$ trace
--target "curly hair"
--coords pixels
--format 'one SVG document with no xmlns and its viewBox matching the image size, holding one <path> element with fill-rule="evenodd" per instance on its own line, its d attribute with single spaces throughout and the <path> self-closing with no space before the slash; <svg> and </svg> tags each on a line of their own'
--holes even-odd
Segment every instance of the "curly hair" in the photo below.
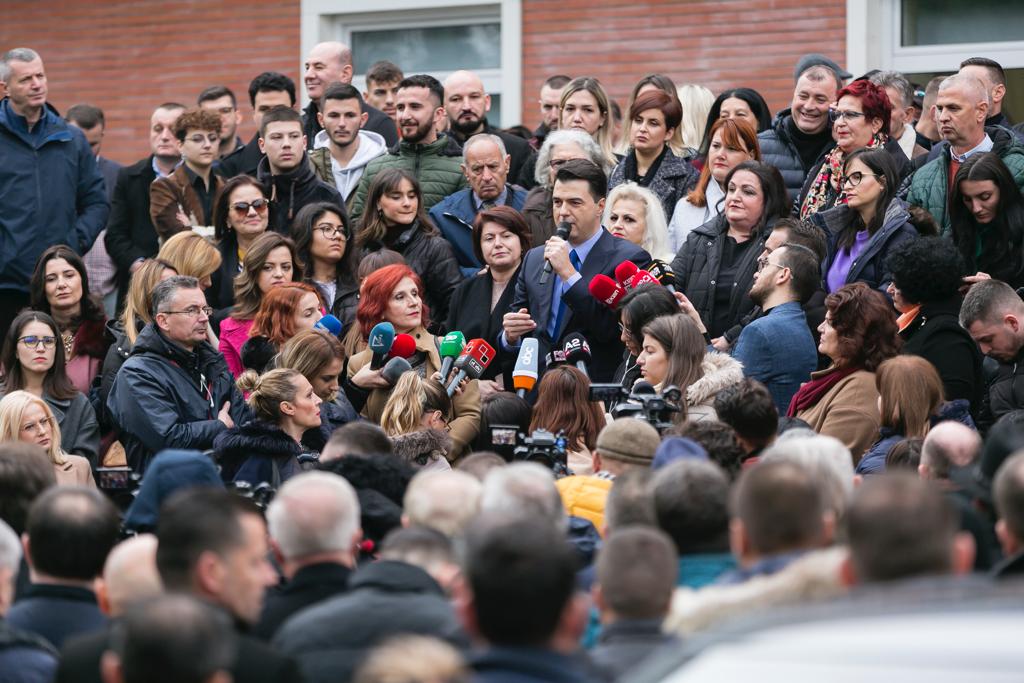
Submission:
<svg viewBox="0 0 1024 683">
<path fill-rule="evenodd" d="M 884 295 L 861 281 L 842 287 L 826 297 L 825 304 L 827 312 L 831 317 L 830 323 L 836 333 L 843 364 L 863 367 L 867 371 L 874 372 L 882 362 L 894 356 L 899 352 L 903 340 L 899 336 L 894 310 Z"/>
<path fill-rule="evenodd" d="M 189 130 L 195 130 L 213 132 L 220 134 L 222 125 L 219 115 L 209 110 L 196 108 L 188 110 L 181 114 L 172 126 L 172 131 L 179 142 L 183 142 Z"/>
<path fill-rule="evenodd" d="M 946 300 L 956 296 L 962 283 L 961 279 L 966 273 L 963 257 L 955 244 L 949 239 L 938 237 L 923 237 L 902 243 L 891 251 L 886 262 L 886 268 L 891 274 L 894 285 L 901 291 L 902 296 L 908 303 L 919 304 Z"/>
</svg>

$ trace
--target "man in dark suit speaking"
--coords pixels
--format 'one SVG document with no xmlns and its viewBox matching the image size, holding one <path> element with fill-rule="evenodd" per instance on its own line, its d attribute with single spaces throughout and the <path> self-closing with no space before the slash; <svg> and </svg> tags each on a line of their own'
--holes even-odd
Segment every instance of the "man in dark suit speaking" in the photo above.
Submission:
<svg viewBox="0 0 1024 683">
<path fill-rule="evenodd" d="M 607 177 L 598 166 L 588 160 L 576 159 L 565 162 L 557 171 L 553 191 L 552 209 L 556 224 L 563 222 L 571 224 L 568 240 L 553 235 L 544 245 L 533 248 L 527 254 L 517 280 L 511 311 L 504 316 L 501 346 L 504 353 L 515 353 L 523 337 L 532 335 L 538 338 L 542 357 L 553 348 L 560 348 L 563 337 L 577 331 L 590 342 L 592 360 L 588 365 L 588 373 L 594 382 L 610 382 L 623 353 L 623 346 L 619 338 L 617 313 L 593 297 L 588 290 L 590 282 L 599 272 L 613 278 L 616 266 L 627 259 L 641 266 L 651 261 L 647 252 L 629 242 L 612 236 L 601 224 L 607 190 Z M 551 263 L 551 276 L 543 285 L 541 281 L 546 260 Z"/>
</svg>

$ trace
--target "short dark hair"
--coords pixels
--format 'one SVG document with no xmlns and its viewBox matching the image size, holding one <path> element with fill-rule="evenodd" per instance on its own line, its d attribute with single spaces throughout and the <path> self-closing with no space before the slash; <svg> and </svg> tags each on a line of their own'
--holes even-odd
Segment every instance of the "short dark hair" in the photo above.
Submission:
<svg viewBox="0 0 1024 683">
<path fill-rule="evenodd" d="M 19 535 L 24 532 L 29 509 L 32 503 L 42 492 L 56 483 L 53 465 L 45 451 L 37 445 L 21 442 L 0 442 L 0 520 L 4 521 Z"/>
<path fill-rule="evenodd" d="M 729 480 L 724 471 L 712 462 L 693 459 L 685 459 L 670 464 L 656 473 L 652 485 L 652 496 L 658 526 L 671 537 L 680 556 L 704 553 L 721 553 L 729 551 L 729 513 L 728 508 Z"/>
<path fill-rule="evenodd" d="M 429 90 L 431 97 L 434 101 L 435 108 L 443 106 L 444 98 L 444 88 L 440 81 L 432 76 L 424 74 L 418 74 L 403 78 L 398 85 L 397 90 L 401 90 L 407 88 L 425 88 Z"/>
<path fill-rule="evenodd" d="M 789 269 L 791 277 L 791 288 L 798 301 L 802 304 L 807 302 L 821 286 L 821 273 L 820 262 L 812 250 L 799 244 L 786 242 L 777 251 L 782 253 L 776 257 L 780 265 Z"/>
<path fill-rule="evenodd" d="M 364 489 L 373 490 L 397 505 L 401 507 L 409 483 L 416 471 L 409 462 L 389 454 L 352 455 L 320 464 L 318 469 L 336 474 L 346 479 L 358 492 Z M 362 509 L 365 518 L 367 509 L 363 505 Z"/>
<path fill-rule="evenodd" d="M 666 128 L 676 129 L 682 121 L 682 106 L 677 98 L 661 90 L 652 90 L 638 96 L 631 106 L 629 113 L 631 118 L 635 118 L 647 110 L 656 109 L 662 112 Z"/>
<path fill-rule="evenodd" d="M 656 526 L 657 524 L 651 489 L 654 472 L 648 468 L 631 468 L 616 477 L 605 503 L 604 521 L 610 532 L 627 526 L 640 525 Z"/>
<path fill-rule="evenodd" d="M 480 262 L 484 263 L 481 242 L 484 223 L 491 222 L 499 224 L 517 236 L 520 243 L 523 258 L 532 246 L 532 234 L 530 228 L 522 214 L 510 206 L 497 205 L 490 209 L 486 209 L 479 212 L 473 222 L 472 245 L 474 254 Z"/>
<path fill-rule="evenodd" d="M 479 631 L 490 644 L 498 646 L 542 646 L 547 644 L 557 629 L 564 609 L 573 595 L 575 585 L 576 559 L 564 536 L 554 525 L 539 517 L 526 515 L 510 517 L 504 514 L 483 514 L 468 527 L 465 538 L 465 565 L 463 571 L 473 595 L 473 606 Z"/>
<path fill-rule="evenodd" d="M 182 275 L 174 275 L 159 282 L 154 286 L 151 294 L 150 309 L 149 314 L 154 318 L 160 311 L 161 306 L 169 302 L 179 290 L 192 290 L 201 288 L 200 287 L 198 278 Z"/>
<path fill-rule="evenodd" d="M 1006 85 L 1006 80 L 1005 71 L 1000 63 L 989 58 L 981 57 L 971 57 L 960 62 L 960 69 L 969 66 L 977 66 L 984 67 L 987 71 L 991 80 L 997 84 Z"/>
<path fill-rule="evenodd" d="M 742 162 L 729 171 L 722 185 L 727 188 L 730 181 L 737 172 L 745 171 L 753 174 L 758 178 L 763 197 L 764 207 L 758 229 L 773 225 L 777 220 L 789 216 L 791 203 L 784 181 L 778 168 L 760 161 L 751 160 Z"/>
<path fill-rule="evenodd" d="M 230 670 L 236 658 L 237 646 L 235 634 L 227 614 L 186 595 L 173 594 L 160 596 L 129 608 L 122 618 L 113 623 L 109 644 L 120 660 L 124 683 L 204 683 L 216 672 Z"/>
<path fill-rule="evenodd" d="M 296 90 L 294 81 L 290 78 L 278 72 L 263 72 L 257 76 L 250 82 L 248 90 L 251 105 L 255 107 L 255 98 L 258 93 L 263 92 L 287 92 L 290 98 L 291 105 L 294 106 L 296 99 Z"/>
<path fill-rule="evenodd" d="M 322 112 L 328 100 L 349 100 L 354 99 L 358 101 L 360 105 L 364 102 L 362 96 L 356 88 L 350 84 L 344 84 L 339 82 L 330 83 L 325 89 L 318 104 Z"/>
<path fill-rule="evenodd" d="M 33 503 L 29 510 L 26 529 L 29 540 L 29 553 L 32 567 L 41 573 L 62 579 L 91 581 L 101 574 L 107 555 L 117 542 L 120 531 L 120 518 L 117 510 L 109 500 L 95 488 L 61 486 L 47 489 Z"/>
<path fill-rule="evenodd" d="M 555 182 L 569 182 L 579 180 L 585 181 L 588 185 L 592 198 L 596 202 L 606 197 L 608 191 L 607 178 L 603 170 L 589 159 L 571 159 L 558 168 L 555 178 Z"/>
<path fill-rule="evenodd" d="M 928 575 L 949 573 L 952 563 L 952 545 L 959 528 L 959 516 L 950 500 L 935 486 L 912 473 L 896 472 L 868 478 L 855 490 L 845 517 L 850 556 L 858 579 L 863 582 L 886 581 Z"/>
<path fill-rule="evenodd" d="M 669 435 L 686 437 L 692 439 L 704 448 L 712 462 L 716 463 L 729 475 L 730 479 L 735 479 L 740 469 L 745 453 L 736 438 L 736 432 L 730 425 L 718 420 L 704 420 L 700 421 L 686 421 L 667 430 Z"/>
<path fill-rule="evenodd" d="M 333 431 L 327 443 L 333 446 L 342 448 L 345 456 L 356 455 L 392 454 L 392 444 L 382 429 L 378 425 L 363 421 L 356 421 L 348 423 Z"/>
<path fill-rule="evenodd" d="M 596 562 L 597 580 L 606 606 L 621 619 L 663 619 L 670 605 L 678 574 L 678 560 L 671 539 L 659 529 L 642 526 L 621 528 L 605 540 Z"/>
<path fill-rule="evenodd" d="M 743 523 L 750 546 L 758 554 L 771 555 L 808 548 L 816 545 L 822 540 L 825 504 L 820 488 L 812 473 L 794 464 L 783 461 L 761 462 L 742 473 L 733 492 L 732 501 L 732 515 Z"/>
<path fill-rule="evenodd" d="M 389 61 L 383 60 L 373 63 L 366 72 L 365 78 L 368 89 L 370 83 L 388 83 L 400 81 L 405 77 L 402 71 L 397 65 Z"/>
<path fill-rule="evenodd" d="M 771 394 L 761 382 L 748 377 L 736 384 L 723 388 L 714 398 L 714 408 L 719 420 L 733 428 L 737 435 L 760 449 L 769 444 L 776 436 L 778 424 L 778 411 Z"/>
<path fill-rule="evenodd" d="M 917 437 L 901 439 L 891 446 L 885 457 L 885 468 L 888 473 L 899 470 L 904 470 L 917 473 L 920 462 L 924 439 Z"/>
<path fill-rule="evenodd" d="M 270 123 L 279 122 L 297 122 L 302 128 L 302 118 L 300 113 L 291 108 L 281 105 L 272 108 L 263 115 L 260 125 L 259 134 L 261 138 L 265 137 L 266 131 Z"/>
<path fill-rule="evenodd" d="M 480 432 L 476 443 L 481 448 L 492 449 L 494 445 L 491 441 L 490 426 L 495 425 L 515 425 L 520 432 L 528 432 L 532 417 L 532 408 L 527 400 L 510 391 L 492 393 L 481 400 Z"/>
<path fill-rule="evenodd" d="M 894 285 L 899 289 L 904 300 L 911 304 L 929 303 L 947 300 L 957 296 L 965 270 L 964 260 L 959 250 L 951 239 L 940 237 L 922 237 L 904 242 L 891 249 L 885 265 L 891 274 Z"/>
<path fill-rule="evenodd" d="M 246 514 L 260 517 L 259 511 L 251 501 L 228 491 L 211 488 L 189 488 L 175 493 L 162 505 L 156 531 L 158 542 L 156 565 L 162 581 L 168 589 L 189 592 L 197 562 L 204 551 L 222 556 L 246 543 L 241 520 Z"/>
<path fill-rule="evenodd" d="M 787 234 L 786 243 L 801 245 L 811 250 L 817 258 L 819 265 L 827 258 L 827 239 L 824 231 L 809 220 L 799 220 L 795 218 L 786 217 L 778 220 L 775 224 L 773 230 L 785 230 Z"/>
<path fill-rule="evenodd" d="M 230 98 L 233 107 L 237 107 L 237 100 L 235 95 L 232 90 L 225 86 L 221 85 L 216 85 L 205 88 L 200 94 L 197 99 L 197 105 L 201 105 L 205 102 L 220 99 L 226 96 Z"/>
<path fill-rule="evenodd" d="M 644 328 L 657 317 L 677 314 L 679 310 L 678 303 L 668 289 L 659 284 L 647 283 L 629 290 L 619 303 L 618 309 L 620 320 L 625 318 L 627 330 L 634 340 L 642 342 Z"/>
<path fill-rule="evenodd" d="M 570 76 L 562 74 L 556 74 L 545 79 L 543 85 L 553 89 L 562 89 L 573 80 Z"/>
<path fill-rule="evenodd" d="M 65 118 L 68 122 L 72 122 L 82 129 L 92 129 L 98 125 L 105 127 L 105 116 L 103 110 L 98 107 L 88 104 L 74 104 L 68 109 Z"/>
<path fill-rule="evenodd" d="M 1014 537 L 1024 540 L 1024 454 L 1019 452 L 1006 460 L 998 470 L 993 483 L 993 497 L 998 514 Z"/>
</svg>

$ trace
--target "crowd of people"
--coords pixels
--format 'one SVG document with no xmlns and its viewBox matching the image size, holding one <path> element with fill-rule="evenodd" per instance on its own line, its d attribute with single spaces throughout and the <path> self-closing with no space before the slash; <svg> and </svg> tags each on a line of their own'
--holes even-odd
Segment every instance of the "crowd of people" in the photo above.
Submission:
<svg viewBox="0 0 1024 683">
<path fill-rule="evenodd" d="M 551 75 L 540 88 L 537 129 L 489 124 L 491 101 L 478 74 L 457 70 L 443 82 L 382 61 L 368 67 L 364 93 L 354 86 L 351 50 L 327 41 L 309 51 L 302 78 L 310 104 L 298 110 L 296 83 L 275 71 L 254 76 L 247 91 L 257 134 L 243 142 L 239 99 L 228 87 L 205 84 L 193 103 L 160 102 L 149 120 L 149 155 L 125 168 L 102 156 L 104 111 L 81 103 L 61 114 L 51 105 L 43 57 L 24 47 L 0 58 L 0 370 L 0 683 L 268 681 L 444 682 L 613 681 L 637 671 L 650 656 L 739 616 L 841 596 L 878 584 L 986 587 L 1024 572 L 1024 284 L 1024 129 L 1005 117 L 1006 76 L 998 62 L 980 56 L 922 86 L 888 70 L 855 77 L 821 54 L 806 55 L 795 65 L 792 104 L 775 115 L 753 87 L 714 92 L 655 73 L 640 79 L 621 108 L 593 76 Z"/>
</svg>

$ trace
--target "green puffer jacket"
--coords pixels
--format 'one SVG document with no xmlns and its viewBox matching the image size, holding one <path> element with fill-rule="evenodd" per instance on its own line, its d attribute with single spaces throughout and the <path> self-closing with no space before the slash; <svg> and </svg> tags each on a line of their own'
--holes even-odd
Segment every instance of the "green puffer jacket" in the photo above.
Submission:
<svg viewBox="0 0 1024 683">
<path fill-rule="evenodd" d="M 425 211 L 447 196 L 467 186 L 461 167 L 462 159 L 460 146 L 449 136 L 442 133 L 435 142 L 425 145 L 400 142 L 396 154 L 393 147 L 388 154 L 373 160 L 366 167 L 350 207 L 350 215 L 355 225 L 359 223 L 370 185 L 377 173 L 384 169 L 395 167 L 409 171 L 419 179 L 422 191 Z"/>
<path fill-rule="evenodd" d="M 940 155 L 923 166 L 913 175 L 907 199 L 908 204 L 919 206 L 931 213 L 940 227 L 940 235 L 949 237 L 951 233 L 951 228 L 947 196 L 949 184 L 948 172 L 950 161 L 950 147 L 944 144 Z M 1021 144 L 1010 130 L 999 126 L 992 126 L 985 129 L 993 143 L 992 151 L 998 154 L 1011 172 L 1018 187 L 1024 189 L 1024 144 Z"/>
</svg>

